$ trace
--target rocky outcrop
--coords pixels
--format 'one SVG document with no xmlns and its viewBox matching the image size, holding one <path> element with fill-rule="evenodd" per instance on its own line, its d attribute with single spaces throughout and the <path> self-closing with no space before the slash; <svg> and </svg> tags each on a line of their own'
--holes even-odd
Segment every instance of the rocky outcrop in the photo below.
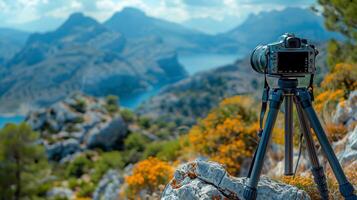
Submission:
<svg viewBox="0 0 357 200">
<path fill-rule="evenodd" d="M 104 150 L 121 149 L 122 147 L 122 141 L 128 132 L 126 124 L 120 115 L 116 114 L 110 114 L 106 109 L 106 102 L 102 99 L 97 99 L 80 94 L 75 94 L 60 102 L 53 105 L 48 108 L 30 112 L 25 121 L 36 131 L 41 133 L 42 142 L 46 148 L 48 158 L 52 160 L 61 160 L 64 158 L 86 149 L 100 148 Z"/>
<path fill-rule="evenodd" d="M 120 174 L 117 171 L 113 170 L 109 170 L 102 178 L 99 183 L 93 195 L 93 200 L 103 200 L 101 199 L 110 200 L 117 200 L 118 198 L 120 186 L 122 182 Z"/>
<path fill-rule="evenodd" d="M 162 195 L 162 200 L 189 199 L 243 199 L 243 193 L 244 185 L 247 179 L 245 178 L 238 178 L 230 176 L 221 165 L 212 162 L 200 161 L 196 161 L 180 166 L 175 172 L 174 177 L 166 187 Z M 296 200 L 305 199 L 310 199 L 307 193 L 293 186 L 272 180 L 266 177 L 262 177 L 258 185 L 258 194 L 257 199 L 260 200 L 283 200 L 292 199 Z"/>
<path fill-rule="evenodd" d="M 338 155 L 340 162 L 345 165 L 346 164 L 356 163 L 357 165 L 357 125 L 354 130 L 349 133 L 348 133 L 345 147 Z"/>
<path fill-rule="evenodd" d="M 357 120 L 357 90 L 352 92 L 351 93 L 346 101 L 345 101 L 338 104 L 335 115 L 334 114 L 333 119 L 334 123 L 340 124 L 344 124 L 349 125 L 353 122 Z"/>
</svg>

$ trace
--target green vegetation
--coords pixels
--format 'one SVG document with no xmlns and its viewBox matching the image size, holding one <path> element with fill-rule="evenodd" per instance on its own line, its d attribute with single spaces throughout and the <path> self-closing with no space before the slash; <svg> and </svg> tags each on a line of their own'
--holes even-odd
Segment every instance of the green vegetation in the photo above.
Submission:
<svg viewBox="0 0 357 200">
<path fill-rule="evenodd" d="M 44 149 L 42 145 L 37 144 L 38 138 L 38 134 L 32 131 L 30 126 L 23 123 L 19 125 L 7 124 L 0 132 L 0 199 L 21 199 L 25 197 L 34 197 L 39 195 L 43 192 L 43 188 L 40 183 L 41 179 L 45 177 L 45 175 L 49 173 L 47 161 L 45 157 Z"/>
<path fill-rule="evenodd" d="M 328 47 L 328 62 L 331 67 L 334 67 L 337 63 L 346 62 L 357 62 L 357 20 L 357 5 L 355 1 L 345 0 L 319 0 L 318 2 L 323 8 L 323 14 L 325 18 L 325 24 L 328 29 L 339 32 L 345 36 L 347 40 L 343 41 L 330 40 Z"/>
<path fill-rule="evenodd" d="M 119 106 L 118 101 L 119 103 L 119 99 L 118 97 L 113 95 L 110 95 L 106 97 L 106 103 L 105 107 L 108 112 L 112 114 L 118 112 L 119 110 Z"/>
</svg>

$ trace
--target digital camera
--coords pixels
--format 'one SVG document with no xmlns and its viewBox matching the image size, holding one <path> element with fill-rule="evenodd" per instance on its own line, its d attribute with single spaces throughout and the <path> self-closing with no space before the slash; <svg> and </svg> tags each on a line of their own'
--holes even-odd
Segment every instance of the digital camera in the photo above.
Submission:
<svg viewBox="0 0 357 200">
<path fill-rule="evenodd" d="M 286 33 L 280 37 L 280 41 L 265 45 L 261 45 L 255 48 L 251 55 L 251 65 L 254 70 L 259 73 L 263 73 L 271 76 L 286 77 L 302 77 L 309 74 L 314 74 L 316 69 L 315 66 L 315 59 L 318 53 L 314 45 L 308 43 L 306 39 L 295 37 L 295 35 L 290 33 Z"/>
</svg>

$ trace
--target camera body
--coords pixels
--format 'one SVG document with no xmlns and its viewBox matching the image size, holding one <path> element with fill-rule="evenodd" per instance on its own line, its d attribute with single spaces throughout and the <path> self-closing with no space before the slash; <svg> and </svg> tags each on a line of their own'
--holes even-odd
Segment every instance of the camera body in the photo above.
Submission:
<svg viewBox="0 0 357 200">
<path fill-rule="evenodd" d="M 255 48 L 251 55 L 251 64 L 253 69 L 259 73 L 263 73 L 270 76 L 285 77 L 302 77 L 309 74 L 314 74 L 316 69 L 315 66 L 315 59 L 318 52 L 312 44 L 308 44 L 307 40 L 295 37 L 295 35 L 290 33 L 286 33 L 280 37 L 280 41 L 265 45 L 259 46 Z"/>
</svg>

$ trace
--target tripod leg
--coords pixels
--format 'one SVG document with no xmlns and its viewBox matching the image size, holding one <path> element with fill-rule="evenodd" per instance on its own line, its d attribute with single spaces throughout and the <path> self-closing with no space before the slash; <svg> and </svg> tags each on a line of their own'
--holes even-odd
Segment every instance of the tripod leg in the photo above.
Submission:
<svg viewBox="0 0 357 200">
<path fill-rule="evenodd" d="M 247 200 L 252 200 L 256 199 L 257 193 L 257 187 L 260 176 L 262 170 L 264 158 L 265 156 L 273 128 L 277 117 L 282 100 L 282 91 L 278 90 L 279 91 L 273 91 L 271 96 L 268 115 L 262 135 L 261 139 L 258 146 L 255 159 L 252 163 L 253 164 L 252 169 L 251 175 L 244 189 L 243 197 Z"/>
<path fill-rule="evenodd" d="M 317 185 L 320 195 L 323 200 L 327 200 L 329 199 L 327 183 L 326 184 L 326 179 L 323 168 L 320 164 L 318 158 L 316 151 L 308 122 L 300 105 L 296 104 L 296 108 L 300 124 L 300 128 L 306 140 L 307 149 L 309 157 L 311 162 L 312 168 L 311 170 L 314 177 L 314 180 Z M 295 97 L 295 101 L 296 103 L 296 98 Z"/>
<path fill-rule="evenodd" d="M 293 175 L 293 98 L 292 93 L 288 93 L 285 97 L 285 111 L 284 115 L 285 119 L 285 167 L 284 174 L 288 176 L 289 175 Z"/>
<path fill-rule="evenodd" d="M 319 142 L 326 157 L 339 184 L 339 189 L 343 197 L 347 200 L 357 200 L 357 198 L 354 194 L 354 189 L 351 183 L 347 179 L 339 162 L 335 154 L 321 125 L 319 121 L 318 117 L 316 113 L 312 107 L 311 101 L 311 97 L 308 91 L 306 89 L 302 90 L 299 90 L 298 95 L 298 101 L 300 105 L 303 109 L 311 125 L 314 130 Z"/>
</svg>

